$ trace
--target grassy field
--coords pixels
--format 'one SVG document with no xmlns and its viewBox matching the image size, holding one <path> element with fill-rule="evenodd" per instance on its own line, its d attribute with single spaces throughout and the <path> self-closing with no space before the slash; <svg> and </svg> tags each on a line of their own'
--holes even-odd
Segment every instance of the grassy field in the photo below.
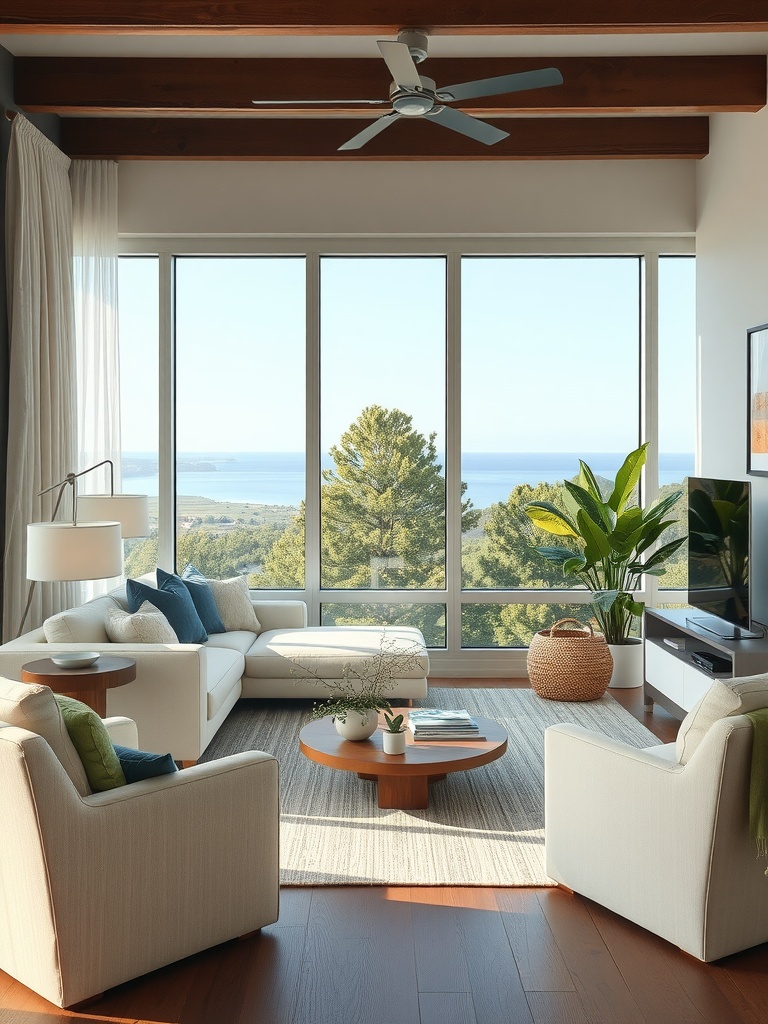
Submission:
<svg viewBox="0 0 768 1024">
<path fill-rule="evenodd" d="M 200 496 L 179 496 L 176 502 L 179 518 L 191 520 L 202 519 L 201 525 L 212 531 L 230 528 L 233 524 L 238 525 L 255 526 L 267 524 L 287 525 L 299 510 L 293 506 L 262 505 L 253 503 L 241 503 L 229 501 L 218 501 Z M 156 521 L 158 514 L 158 498 L 149 497 L 150 518 Z M 221 517 L 232 522 L 220 523 Z M 206 521 L 209 517 L 213 517 L 214 522 Z"/>
</svg>

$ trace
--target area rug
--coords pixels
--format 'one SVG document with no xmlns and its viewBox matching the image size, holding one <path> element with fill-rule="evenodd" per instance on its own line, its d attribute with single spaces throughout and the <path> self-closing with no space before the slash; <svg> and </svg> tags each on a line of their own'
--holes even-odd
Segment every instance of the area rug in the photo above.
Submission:
<svg viewBox="0 0 768 1024">
<path fill-rule="evenodd" d="M 642 748 L 660 742 L 608 694 L 588 704 L 545 701 L 528 688 L 457 689 L 433 687 L 421 706 L 460 708 L 501 722 L 509 734 L 508 752 L 491 764 L 452 774 L 430 787 L 430 807 L 424 811 L 378 809 L 375 783 L 358 779 L 356 775 L 312 763 L 299 752 L 298 731 L 309 718 L 310 702 L 240 700 L 200 761 L 209 761 L 241 750 L 258 749 L 274 754 L 280 762 L 281 808 L 281 882 L 286 885 L 362 885 L 545 886 L 555 884 L 545 874 L 543 854 L 544 728 L 557 723 L 574 723 Z"/>
</svg>

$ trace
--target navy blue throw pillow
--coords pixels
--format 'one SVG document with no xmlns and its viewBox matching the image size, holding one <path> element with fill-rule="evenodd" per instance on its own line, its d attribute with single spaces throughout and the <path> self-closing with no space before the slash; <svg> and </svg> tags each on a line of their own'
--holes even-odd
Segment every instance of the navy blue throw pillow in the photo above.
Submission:
<svg viewBox="0 0 768 1024">
<path fill-rule="evenodd" d="M 181 578 L 188 589 L 198 614 L 208 634 L 226 632 L 226 628 L 222 621 L 216 605 L 213 593 L 207 580 L 193 565 L 188 564 L 183 571 Z"/>
<path fill-rule="evenodd" d="M 119 745 L 113 744 L 127 783 L 132 783 L 178 771 L 177 767 L 170 753 L 164 754 L 155 754 L 137 750 Z"/>
<path fill-rule="evenodd" d="M 127 580 L 126 589 L 128 604 L 128 610 L 132 613 L 136 612 L 144 601 L 148 600 L 165 615 L 178 637 L 180 643 L 203 643 L 209 639 L 187 588 L 180 578 L 157 567 L 157 589 L 132 579 Z"/>
</svg>

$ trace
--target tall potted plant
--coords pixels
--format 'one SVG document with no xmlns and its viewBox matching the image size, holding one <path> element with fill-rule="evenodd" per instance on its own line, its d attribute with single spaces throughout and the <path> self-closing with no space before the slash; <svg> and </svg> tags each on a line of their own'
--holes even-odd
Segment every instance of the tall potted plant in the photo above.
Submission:
<svg viewBox="0 0 768 1024">
<path fill-rule="evenodd" d="M 651 552 L 652 547 L 675 521 L 664 517 L 681 497 L 682 491 L 676 491 L 643 509 L 631 502 L 647 456 L 646 442 L 627 456 L 618 472 L 609 497 L 605 501 L 592 469 L 581 460 L 577 482 L 565 481 L 565 509 L 543 500 L 530 502 L 523 509 L 536 527 L 563 539 L 563 544 L 535 548 L 546 559 L 561 566 L 564 575 L 578 578 L 592 593 L 594 614 L 611 650 L 615 667 L 610 686 L 633 686 L 642 683 L 642 671 L 625 673 L 621 670 L 631 647 L 640 645 L 630 637 L 633 617 L 641 615 L 644 605 L 635 598 L 644 573 L 659 576 L 666 572 L 665 564 L 685 541 L 685 537 L 671 541 Z"/>
</svg>

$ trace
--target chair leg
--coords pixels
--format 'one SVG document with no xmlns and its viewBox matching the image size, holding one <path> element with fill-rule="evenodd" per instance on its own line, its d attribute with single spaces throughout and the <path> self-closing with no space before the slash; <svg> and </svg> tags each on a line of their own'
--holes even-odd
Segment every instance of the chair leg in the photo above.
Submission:
<svg viewBox="0 0 768 1024">
<path fill-rule="evenodd" d="M 197 760 L 182 760 L 180 763 L 182 769 L 189 768 L 197 764 Z"/>
</svg>

